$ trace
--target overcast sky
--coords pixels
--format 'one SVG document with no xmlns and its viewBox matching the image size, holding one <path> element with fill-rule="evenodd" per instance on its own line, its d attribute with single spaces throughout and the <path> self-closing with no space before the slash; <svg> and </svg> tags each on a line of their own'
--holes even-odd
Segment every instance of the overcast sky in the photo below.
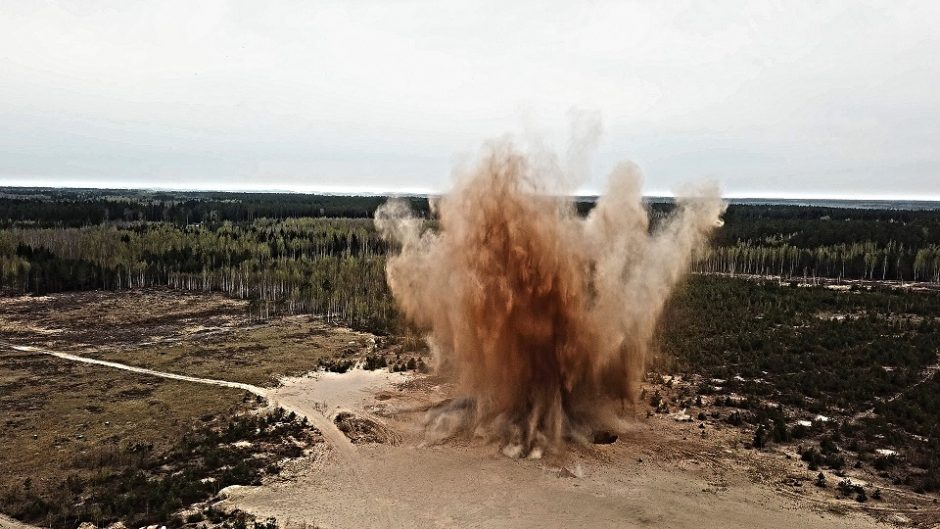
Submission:
<svg viewBox="0 0 940 529">
<path fill-rule="evenodd" d="M 619 159 L 635 160 L 645 171 L 647 193 L 664 194 L 682 183 L 707 177 L 718 180 L 729 196 L 940 198 L 940 2 L 620 2 L 407 2 L 389 1 L 173 2 L 0 0 L 0 185 L 29 185 L 352 191 L 441 191 L 449 185 L 452 165 L 474 153 L 485 140 L 530 127 L 563 149 L 571 108 L 594 110 L 603 118 L 604 133 L 585 192 L 602 188 L 608 171 Z"/>
</svg>

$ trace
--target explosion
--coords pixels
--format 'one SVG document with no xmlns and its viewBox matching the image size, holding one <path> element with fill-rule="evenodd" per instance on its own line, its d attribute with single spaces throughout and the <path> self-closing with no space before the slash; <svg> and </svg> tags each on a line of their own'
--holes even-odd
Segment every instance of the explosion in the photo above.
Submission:
<svg viewBox="0 0 940 529">
<path fill-rule="evenodd" d="M 575 179 L 543 154 L 527 154 L 507 140 L 487 145 L 478 164 L 461 177 L 452 191 L 431 206 L 440 223 L 435 227 L 415 216 L 402 201 L 391 200 L 376 211 L 376 227 L 395 247 L 387 263 L 387 281 L 405 319 L 428 332 L 438 371 L 453 377 L 464 397 L 439 408 L 436 420 L 451 431 L 477 432 L 497 439 L 510 454 L 536 456 L 568 439 L 585 439 L 594 432 L 616 430 L 627 404 L 635 404 L 656 323 L 672 290 L 688 270 L 693 251 L 704 243 L 726 207 L 715 185 L 698 186 L 679 197 L 675 211 L 651 230 L 648 212 L 641 199 L 641 174 L 633 164 L 623 163 L 611 174 L 607 191 L 586 218 L 579 215 L 569 193 L 558 193 Z"/>
</svg>

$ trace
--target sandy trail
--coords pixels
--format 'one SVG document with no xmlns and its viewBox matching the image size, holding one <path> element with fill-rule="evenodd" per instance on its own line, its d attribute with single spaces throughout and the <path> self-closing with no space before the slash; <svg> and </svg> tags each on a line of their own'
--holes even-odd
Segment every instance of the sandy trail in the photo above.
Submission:
<svg viewBox="0 0 940 529">
<path fill-rule="evenodd" d="M 66 360 L 88 364 L 98 365 L 162 378 L 245 390 L 257 395 L 266 396 L 267 392 L 264 388 L 247 384 L 216 379 L 201 378 L 153 370 L 120 363 L 86 357 L 78 355 L 26 346 L 17 345 L 6 342 L 0 342 L 1 345 L 17 351 L 38 353 L 52 356 Z"/>
<path fill-rule="evenodd" d="M 227 503 L 262 517 L 274 516 L 287 528 L 309 523 L 326 528 L 485 527 L 605 527 L 736 528 L 775 527 L 864 528 L 887 527 L 860 513 L 837 515 L 821 511 L 796 497 L 782 495 L 754 482 L 730 454 L 725 461 L 710 462 L 687 457 L 661 457 L 641 428 L 613 445 L 590 447 L 572 452 L 562 468 L 547 461 L 514 461 L 499 455 L 494 447 L 473 443 L 428 447 L 422 442 L 420 414 L 407 411 L 440 397 L 436 387 L 416 389 L 403 374 L 354 370 L 345 374 L 323 373 L 283 379 L 279 387 L 270 389 L 229 381 L 185 376 L 69 354 L 0 342 L 0 346 L 54 356 L 60 359 L 182 381 L 243 389 L 308 418 L 322 433 L 332 448 L 293 465 L 289 475 L 259 487 L 234 487 L 227 490 Z M 372 418 L 402 433 L 405 440 L 401 445 L 353 445 L 331 420 L 341 409 Z M 29 527 L 0 517 L 0 529 L 25 529 Z"/>
<path fill-rule="evenodd" d="M 348 453 L 354 450 L 353 446 L 332 421 L 332 417 L 328 413 L 329 403 L 338 397 L 351 402 L 351 395 L 356 392 L 355 378 L 351 378 L 353 384 L 338 385 L 330 382 L 332 373 L 318 373 L 302 378 L 307 381 L 302 387 L 306 389 L 312 380 L 319 391 L 301 391 L 297 389 L 298 384 L 289 378 L 283 380 L 281 387 L 270 389 L 238 382 L 189 376 L 155 370 L 67 353 L 0 341 L 0 346 L 23 352 L 29 352 L 48 355 L 65 360 L 126 371 L 167 379 L 243 390 L 267 399 L 271 404 L 280 406 L 301 416 L 307 417 L 311 424 L 319 430 L 330 444 L 342 453 Z M 372 386 L 371 376 L 359 377 L 364 387 Z M 324 385 L 316 383 L 322 376 L 324 380 Z"/>
</svg>

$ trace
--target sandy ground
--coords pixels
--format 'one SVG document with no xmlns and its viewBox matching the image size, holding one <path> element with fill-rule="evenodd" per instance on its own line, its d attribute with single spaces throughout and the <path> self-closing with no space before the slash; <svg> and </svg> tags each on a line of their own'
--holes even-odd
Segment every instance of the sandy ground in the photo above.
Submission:
<svg viewBox="0 0 940 529">
<path fill-rule="evenodd" d="M 585 461 L 583 478 L 566 477 L 535 462 L 509 460 L 484 449 L 430 449 L 377 447 L 360 450 L 360 466 L 356 474 L 337 464 L 323 465 L 293 481 L 232 492 L 234 504 L 257 515 L 274 516 L 285 522 L 310 522 L 322 527 L 661 527 L 690 528 L 821 527 L 879 527 L 877 523 L 861 514 L 839 515 L 820 513 L 748 482 L 743 476 L 726 475 L 719 491 L 699 469 L 676 467 L 670 469 L 654 464 L 604 464 L 599 461 Z"/>
<path fill-rule="evenodd" d="M 897 526 L 940 527 L 940 510 L 924 499 L 918 511 L 886 501 L 861 506 L 852 500 L 836 500 L 832 487 L 820 490 L 812 486 L 813 475 L 791 455 L 787 460 L 784 453 L 759 453 L 741 447 L 748 434 L 725 424 L 678 423 L 665 416 L 638 417 L 632 430 L 614 444 L 571 448 L 564 457 L 534 461 L 509 459 L 482 441 L 465 441 L 429 446 L 423 431 L 424 408 L 447 397 L 447 387 L 426 376 L 411 377 L 396 372 L 354 370 L 345 374 L 323 373 L 282 379 L 277 387 L 265 388 L 238 382 L 163 371 L 44 349 L 40 351 L 66 362 L 80 362 L 99 369 L 120 369 L 185 382 L 233 387 L 267 397 L 271 402 L 309 418 L 327 439 L 312 456 L 289 464 L 284 474 L 259 487 L 239 487 L 226 490 L 226 504 L 262 517 L 276 517 L 282 527 L 495 527 L 662 527 L 673 528 L 832 527 L 886 527 Z M 350 412 L 381 424 L 388 442 L 353 444 L 333 423 L 338 412 Z M 23 525 L 0 517 L 0 529 L 24 529 Z M 23 349 L 21 345 L 3 343 L 5 347 Z M 885 490 L 886 496 L 901 492 Z"/>
<path fill-rule="evenodd" d="M 287 476 L 260 487 L 227 489 L 227 503 L 262 517 L 274 516 L 285 526 L 313 525 L 326 528 L 397 527 L 667 527 L 671 528 L 838 527 L 887 527 L 868 516 L 843 506 L 802 500 L 798 494 L 782 494 L 756 477 L 754 468 L 739 461 L 740 455 L 732 450 L 710 450 L 686 427 L 658 418 L 638 422 L 634 430 L 612 445 L 571 449 L 562 462 L 515 460 L 499 455 L 496 447 L 474 441 L 427 447 L 421 432 L 422 414 L 412 410 L 440 395 L 441 388 L 417 382 L 396 384 L 391 374 L 355 372 L 351 375 L 288 379 L 270 396 L 287 408 L 331 418 L 338 410 L 350 410 L 382 422 L 405 439 L 399 444 L 354 445 L 325 433 L 337 449 L 295 465 Z"/>
<path fill-rule="evenodd" d="M 356 369 L 346 373 L 316 372 L 303 377 L 283 378 L 279 386 L 269 391 L 266 396 L 272 404 L 306 417 L 323 433 L 324 437 L 342 461 L 343 465 L 348 468 L 359 460 L 349 439 L 333 425 L 332 419 L 338 412 L 347 410 L 361 413 L 373 397 L 373 393 L 407 381 L 407 376 L 401 373 L 391 373 L 385 370 L 371 371 Z"/>
</svg>

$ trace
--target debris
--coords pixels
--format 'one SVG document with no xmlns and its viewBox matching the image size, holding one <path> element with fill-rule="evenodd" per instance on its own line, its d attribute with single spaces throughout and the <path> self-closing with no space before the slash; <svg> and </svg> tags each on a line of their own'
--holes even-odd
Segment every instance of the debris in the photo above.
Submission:
<svg viewBox="0 0 940 529">
<path fill-rule="evenodd" d="M 507 457 L 514 459 L 519 458 L 522 454 L 523 448 L 521 444 L 507 444 L 502 448 L 501 453 Z"/>
<path fill-rule="evenodd" d="M 895 513 L 886 518 L 889 522 L 900 525 L 907 525 L 911 523 L 911 519 L 899 513 Z"/>
<path fill-rule="evenodd" d="M 340 411 L 335 417 L 333 421 L 341 432 L 354 444 L 398 444 L 401 440 L 400 435 L 379 422 L 370 418 L 361 417 L 347 411 Z"/>
<path fill-rule="evenodd" d="M 573 468 L 568 466 L 562 468 L 561 473 L 560 472 L 561 477 L 568 477 L 573 478 L 580 479 L 584 477 L 584 472 L 582 466 L 578 462 Z"/>
<path fill-rule="evenodd" d="M 618 435 L 614 433 L 607 431 L 595 431 L 593 435 L 593 444 L 612 444 L 618 440 Z"/>
</svg>

